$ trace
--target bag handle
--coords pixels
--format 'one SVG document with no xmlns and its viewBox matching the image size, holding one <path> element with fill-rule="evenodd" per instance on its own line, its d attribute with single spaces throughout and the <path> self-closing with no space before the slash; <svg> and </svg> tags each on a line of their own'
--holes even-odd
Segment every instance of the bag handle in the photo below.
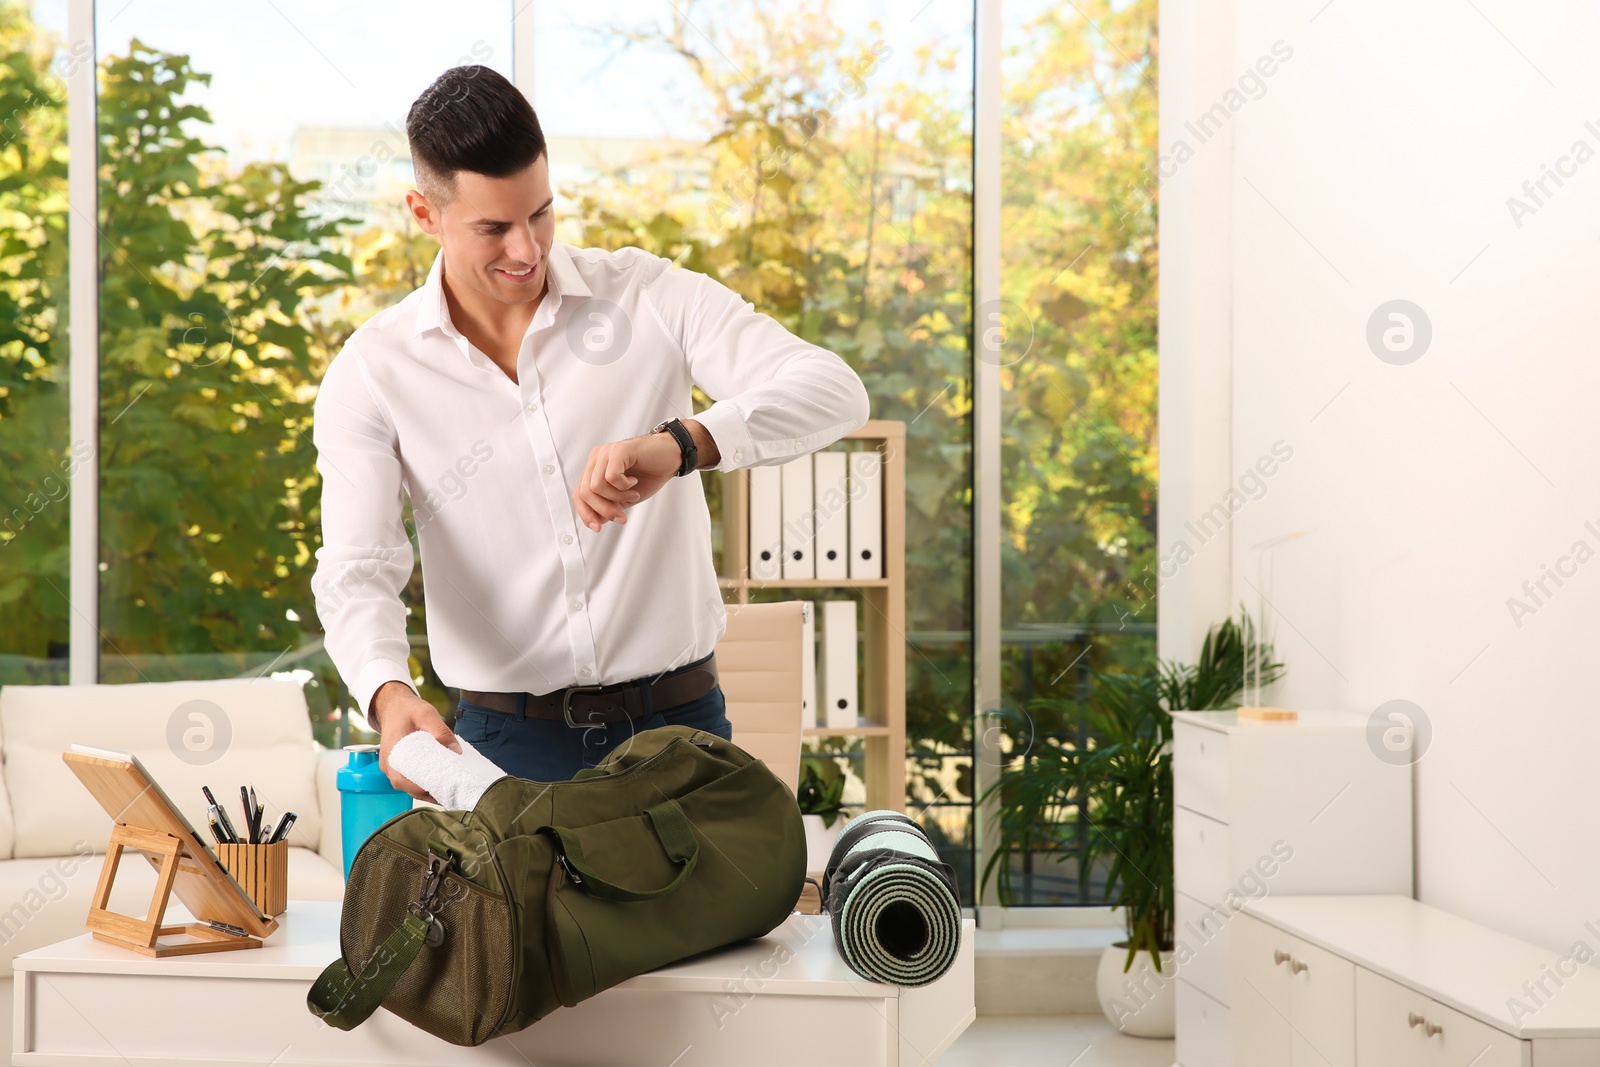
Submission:
<svg viewBox="0 0 1600 1067">
<path fill-rule="evenodd" d="M 404 920 L 379 946 L 359 975 L 352 974 L 342 956 L 328 965 L 312 985 L 307 995 L 307 1004 L 311 1012 L 339 1030 L 352 1030 L 372 1015 L 419 953 L 431 924 L 414 912 L 408 912 Z"/>
<path fill-rule="evenodd" d="M 584 857 L 580 837 L 570 828 L 551 825 L 541 826 L 538 832 L 552 831 L 559 841 L 558 859 L 567 868 L 569 875 L 592 897 L 621 902 L 636 902 L 660 898 L 677 890 L 697 865 L 699 849 L 691 824 L 676 800 L 670 799 L 645 811 L 666 854 L 680 869 L 673 881 L 664 887 L 652 890 L 629 889 L 606 880 L 590 867 Z"/>
</svg>

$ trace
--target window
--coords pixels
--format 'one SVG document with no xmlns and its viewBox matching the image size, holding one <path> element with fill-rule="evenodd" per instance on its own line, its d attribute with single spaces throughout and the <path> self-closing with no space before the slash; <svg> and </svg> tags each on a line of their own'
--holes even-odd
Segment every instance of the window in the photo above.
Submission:
<svg viewBox="0 0 1600 1067">
<path fill-rule="evenodd" d="M 1156 556 L 1156 173 L 1157 135 L 1155 45 L 1157 5 L 1151 0 L 1086 3 L 1006 0 L 1002 33 L 1001 300 L 982 309 L 980 328 L 1002 331 L 1002 706 L 992 716 L 1010 761 L 1024 760 L 1046 745 L 1084 745 L 1088 740 L 1069 703 L 1092 698 L 1090 669 L 1136 669 L 1154 662 L 1156 607 L 1146 580 Z M 1091 830 L 1085 814 L 1068 805 L 1044 814 L 1035 847 L 1009 855 L 1013 904 L 1087 904 L 1103 902 L 1101 871 L 1079 883 L 1074 844 Z"/>
<path fill-rule="evenodd" d="M 95 5 L 96 56 L 70 47 L 66 0 L 0 8 L 0 96 L 10 116 L 0 134 L 0 213 L 8 239 L 0 285 L 0 681 L 65 681 L 69 630 L 93 623 L 100 682 L 294 673 L 304 683 L 320 741 L 340 744 L 346 692 L 322 649 L 310 585 L 321 522 L 309 418 L 323 369 L 358 324 L 421 284 L 438 247 L 406 218 L 399 196 L 413 179 L 402 126 L 411 101 L 446 66 L 477 61 L 521 77 L 548 136 L 560 239 L 585 246 L 639 245 L 719 278 L 800 335 L 840 354 L 864 377 L 876 417 L 907 424 L 907 803 L 958 870 L 967 902 L 991 837 L 978 841 L 973 800 L 996 767 L 974 766 L 975 730 L 999 731 L 999 762 L 1023 760 L 1040 745 L 1084 743 L 1067 708 L 1033 703 L 1084 697 L 1090 669 L 1146 665 L 1154 658 L 1154 602 L 1146 580 L 1155 550 L 1156 250 L 1155 0 L 861 2 L 594 0 L 581 4 L 462 0 L 442 23 L 423 5 L 281 1 L 245 11 L 192 2 Z M 99 436 L 69 447 L 66 71 L 88 60 L 99 64 L 98 156 L 76 173 L 98 183 L 99 257 L 70 265 L 99 288 Z M 1007 857 L 1018 903 L 1082 903 L 1096 894 L 1054 859 L 1073 850 L 1083 819 L 1067 805 L 1040 820 L 1038 846 Z M 998 706 L 977 707 L 978 637 L 994 592 L 977 555 L 981 522 L 999 512 Z M 414 678 L 447 717 L 456 699 L 430 667 L 420 566 L 409 589 Z M 98 528 L 70 537 L 65 474 L 89 462 L 99 474 Z M 84 620 L 69 605 L 71 559 L 100 577 Z M 1002 471 L 991 510 L 974 513 L 974 471 L 992 455 Z M 974 143 L 974 114 L 991 85 L 1000 95 L 1000 130 Z M 999 19 L 1000 62 L 980 61 L 974 16 Z M 828 740 L 809 757 L 857 767 L 855 742 Z M 978 433 L 975 411 L 998 394 L 998 433 Z M 998 244 L 974 243 L 992 199 L 998 202 Z M 994 337 L 998 386 L 978 361 Z"/>
<path fill-rule="evenodd" d="M 310 411 L 324 367 L 357 325 L 422 282 L 436 248 L 402 216 L 400 198 L 410 177 L 403 123 L 413 98 L 447 66 L 478 61 L 510 74 L 511 9 L 504 0 L 465 0 L 443 21 L 429 5 L 278 3 L 236 9 L 198 3 L 98 4 L 100 164 L 100 681 L 109 683 L 298 672 L 324 742 L 332 742 L 343 689 L 321 646 L 309 584 L 321 535 Z M 448 713 L 454 705 L 428 663 L 420 567 L 404 595 L 411 610 L 414 669 L 422 692 Z"/>
<path fill-rule="evenodd" d="M 703 5 L 571 2 L 541 7 L 536 31 L 534 104 L 551 143 L 561 238 L 581 245 L 639 245 L 718 278 L 801 336 L 841 355 L 860 373 L 872 398 L 873 417 L 907 423 L 908 802 L 971 893 L 971 726 L 971 198 L 972 32 L 970 3 L 816 5 L 743 1 Z M 814 758 L 858 767 L 861 739 L 810 739 Z M 816 599 L 819 590 L 765 589 L 764 599 Z M 855 772 L 845 799 L 865 800 Z M 586 171 L 560 169 L 578 159 L 590 164 Z"/>
<path fill-rule="evenodd" d="M 67 43 L 65 0 L 0 6 L 0 195 L 0 420 L 0 672 L 0 684 L 55 684 L 67 682 L 70 619 L 68 531 L 70 478 L 87 450 L 71 448 L 69 429 L 67 82 L 74 64 L 85 61 Z"/>
</svg>

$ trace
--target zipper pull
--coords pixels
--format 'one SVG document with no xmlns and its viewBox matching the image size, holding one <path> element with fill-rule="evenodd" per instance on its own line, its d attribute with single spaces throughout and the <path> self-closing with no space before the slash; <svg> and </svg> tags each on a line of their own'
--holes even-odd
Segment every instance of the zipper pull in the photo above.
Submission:
<svg viewBox="0 0 1600 1067">
<path fill-rule="evenodd" d="M 430 909 L 449 863 L 449 857 L 436 854 L 430 848 L 428 865 L 425 874 L 423 886 L 418 902 L 425 909 Z"/>
</svg>

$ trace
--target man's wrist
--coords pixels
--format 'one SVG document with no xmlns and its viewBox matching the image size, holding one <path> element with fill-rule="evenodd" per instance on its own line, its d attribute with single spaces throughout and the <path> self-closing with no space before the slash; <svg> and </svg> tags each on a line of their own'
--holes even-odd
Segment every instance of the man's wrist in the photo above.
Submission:
<svg viewBox="0 0 1600 1067">
<path fill-rule="evenodd" d="M 715 468 L 720 462 L 720 453 L 712 436 L 701 423 L 693 419 L 683 419 L 682 424 L 689 432 L 698 450 L 698 470 Z"/>
<path fill-rule="evenodd" d="M 397 679 L 392 679 L 382 684 L 375 692 L 371 700 L 367 713 L 367 723 L 376 732 L 381 733 L 381 723 L 379 722 L 380 710 L 386 699 L 385 694 L 389 693 L 389 699 L 393 698 L 393 687 L 407 689 L 411 688 L 408 684 Z"/>
</svg>

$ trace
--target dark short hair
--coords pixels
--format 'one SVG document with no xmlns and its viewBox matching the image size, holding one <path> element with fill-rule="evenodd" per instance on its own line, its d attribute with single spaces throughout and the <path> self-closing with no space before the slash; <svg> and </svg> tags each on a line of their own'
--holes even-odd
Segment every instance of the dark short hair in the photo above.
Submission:
<svg viewBox="0 0 1600 1067">
<path fill-rule="evenodd" d="M 465 170 L 491 177 L 506 177 L 526 169 L 546 151 L 546 142 L 535 113 L 525 96 L 500 73 L 484 65 L 466 65 L 448 68 L 414 102 L 407 115 L 406 131 L 419 191 L 442 204 L 454 199 L 456 173 Z"/>
</svg>

